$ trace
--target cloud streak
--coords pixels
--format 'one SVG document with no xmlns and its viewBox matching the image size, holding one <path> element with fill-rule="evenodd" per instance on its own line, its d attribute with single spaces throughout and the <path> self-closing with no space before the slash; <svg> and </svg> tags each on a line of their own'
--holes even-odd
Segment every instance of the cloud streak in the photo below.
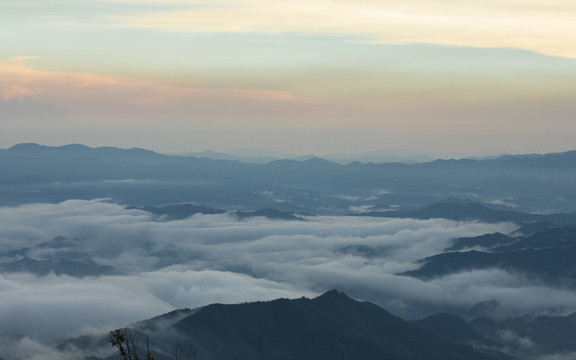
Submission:
<svg viewBox="0 0 576 360">
<path fill-rule="evenodd" d="M 300 90 L 293 92 L 281 84 L 275 84 L 269 89 L 254 89 L 253 84 L 244 89 L 212 89 L 194 80 L 183 83 L 108 74 L 42 70 L 32 66 L 28 57 L 0 61 L 0 92 L 5 99 L 0 105 L 2 132 L 0 141 L 11 147 L 16 142 L 38 142 L 58 145 L 79 142 L 97 146 L 114 145 L 146 147 L 166 151 L 182 151 L 182 144 L 194 144 L 198 150 L 220 144 L 228 148 L 241 147 L 248 142 L 262 148 L 280 148 L 288 152 L 308 150 L 317 153 L 343 151 L 342 146 L 349 145 L 351 151 L 358 151 L 360 145 L 350 139 L 362 139 L 362 147 L 377 148 L 386 143 L 391 147 L 420 146 L 437 146 L 439 151 L 450 151 L 454 148 L 466 148 L 470 151 L 487 151 L 487 144 L 502 144 L 514 148 L 519 145 L 509 140 L 511 135 L 523 137 L 522 147 L 530 144 L 530 151 L 534 151 L 533 144 L 555 144 L 570 144 L 574 105 L 567 99 L 573 91 L 555 80 L 550 83 L 537 83 L 538 79 L 522 78 L 522 91 L 490 81 L 482 84 L 466 83 L 463 90 L 445 90 L 446 85 L 442 79 L 442 91 L 438 91 L 438 80 L 408 76 L 404 83 L 392 71 L 389 76 L 360 73 L 360 78 L 336 78 L 319 87 L 343 90 L 344 98 L 335 97 L 329 93 L 303 96 L 300 89 L 317 87 L 311 77 L 299 84 Z M 369 91 L 375 79 L 381 79 L 371 98 L 363 100 L 349 97 L 349 93 Z M 418 79 L 418 95 L 403 92 L 414 88 Z M 320 79 L 328 78 L 331 74 L 319 69 Z M 568 71 L 562 81 L 567 83 L 574 71 Z M 543 69 L 532 63 L 535 73 Z M 506 148 L 499 151 L 519 151 Z M 524 98 L 533 99 L 529 105 Z M 495 103 L 493 97 L 502 98 Z M 174 140 L 167 143 L 166 136 Z"/>
<path fill-rule="evenodd" d="M 394 44 L 419 43 L 485 47 L 514 47 L 556 56 L 576 58 L 576 48 L 571 45 L 570 36 L 576 29 L 572 18 L 576 11 L 576 5 L 565 1 L 555 1 L 544 5 L 539 1 L 524 2 L 520 5 L 514 0 L 490 1 L 469 1 L 461 2 L 412 0 L 403 2 L 379 1 L 322 0 L 287 2 L 272 0 L 228 0 L 215 2 L 199 1 L 157 2 L 164 5 L 180 6 L 179 10 L 168 10 L 136 15 L 111 17 L 123 26 L 175 32 L 234 32 L 277 33 L 286 32 L 332 34 L 349 36 L 353 35 L 365 37 L 375 42 Z"/>
<path fill-rule="evenodd" d="M 460 152 L 548 152 L 572 148 L 575 61 L 541 54 L 574 57 L 574 3 L 563 1 L 530 1 L 519 4 L 516 0 L 450 2 L 445 0 L 376 1 L 322 0 L 283 2 L 276 0 L 182 0 L 164 1 L 102 0 L 89 3 L 69 0 L 23 1 L 2 1 L 0 13 L 5 30 L 0 40 L 4 45 L 0 67 L 0 97 L 6 101 L 32 98 L 37 102 L 69 110 L 66 119 L 19 109 L 16 121 L 2 109 L 0 142 L 5 148 L 22 141 L 56 145 L 75 143 L 149 148 L 165 152 L 201 151 L 208 148 L 219 151 L 248 146 L 303 153 L 374 151 L 383 146 L 445 153 L 460 148 Z"/>
<path fill-rule="evenodd" d="M 29 61 L 36 57 L 16 57 L 6 60 L 0 60 L 0 78 L 4 80 L 0 90 L 5 100 L 12 99 L 19 99 L 28 96 L 44 100 L 48 99 L 73 102 L 78 105 L 105 102 L 112 106 L 118 106 L 122 103 L 129 107 L 135 106 L 154 107 L 160 105 L 166 106 L 175 105 L 194 98 L 205 100 L 217 98 L 244 99 L 292 100 L 292 96 L 287 92 L 263 89 L 231 89 L 213 90 L 204 88 L 197 81 L 189 80 L 187 84 L 173 84 L 108 74 L 100 74 L 84 72 L 56 71 L 40 70 L 29 65 Z M 120 101 L 117 95 L 122 95 Z"/>
</svg>

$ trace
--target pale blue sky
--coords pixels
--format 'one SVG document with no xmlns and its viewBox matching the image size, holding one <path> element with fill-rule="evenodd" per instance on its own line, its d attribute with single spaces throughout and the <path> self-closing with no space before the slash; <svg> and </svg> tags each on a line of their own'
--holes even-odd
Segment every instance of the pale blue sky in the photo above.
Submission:
<svg viewBox="0 0 576 360">
<path fill-rule="evenodd" d="M 280 1 L 242 0 L 203 1 L 199 0 L 136 1 L 116 0 L 82 1 L 59 0 L 31 1 L 1 1 L 0 7 L 0 94 L 5 106 L 0 106 L 0 148 L 27 141 L 56 145 L 77 142 L 90 145 L 137 146 L 162 151 L 200 151 L 208 148 L 221 151 L 237 147 L 259 147 L 295 153 L 359 152 L 388 148 L 406 148 L 429 152 L 479 153 L 560 151 L 574 148 L 576 80 L 576 63 L 572 41 L 560 46 L 571 26 L 567 20 L 576 8 L 568 2 L 465 1 L 454 7 L 447 1 L 408 1 L 400 5 L 390 1 L 311 0 L 294 2 L 289 8 Z M 26 96 L 45 106 L 46 115 L 29 109 L 31 102 L 21 102 Z M 66 108 L 59 120 L 49 109 Z"/>
</svg>

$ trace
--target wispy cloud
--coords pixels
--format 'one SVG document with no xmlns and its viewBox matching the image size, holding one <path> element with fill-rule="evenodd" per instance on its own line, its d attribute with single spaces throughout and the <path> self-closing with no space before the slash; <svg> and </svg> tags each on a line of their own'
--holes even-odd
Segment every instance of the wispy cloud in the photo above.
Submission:
<svg viewBox="0 0 576 360">
<path fill-rule="evenodd" d="M 514 147 L 533 149 L 534 143 L 552 146 L 571 144 L 574 106 L 570 96 L 574 91 L 570 81 L 575 75 L 569 63 L 566 71 L 556 74 L 549 68 L 538 66 L 540 59 L 534 59 L 527 68 L 531 74 L 547 74 L 545 82 L 525 71 L 508 73 L 509 65 L 486 77 L 454 75 L 462 82 L 450 87 L 451 78 L 430 78 L 409 64 L 407 68 L 393 68 L 395 61 L 387 62 L 384 70 L 374 66 L 374 60 L 355 70 L 346 67 L 302 72 L 297 69 L 286 69 L 288 75 L 278 78 L 283 69 L 263 69 L 258 76 L 253 68 L 247 76 L 236 78 L 223 86 L 214 86 L 213 77 L 172 80 L 109 73 L 53 70 L 39 68 L 30 57 L 0 60 L 0 95 L 4 98 L 2 124 L 1 140 L 7 147 L 17 142 L 35 142 L 58 144 L 82 142 L 91 145 L 139 146 L 168 151 L 182 151 L 182 144 L 193 144 L 196 151 L 217 146 L 228 148 L 243 146 L 247 143 L 264 148 L 275 148 L 290 152 L 338 152 L 348 143 L 351 151 L 378 148 L 384 143 L 392 147 L 436 147 L 438 151 L 449 151 L 463 146 L 471 151 L 520 151 Z M 257 88 L 258 81 L 250 82 L 251 76 L 275 79 L 267 88 Z M 50 104 L 43 107 L 17 106 L 25 98 L 33 98 L 32 104 Z M 509 140 L 511 136 L 524 138 L 520 143 Z M 310 150 L 302 150 L 302 144 Z"/>
<path fill-rule="evenodd" d="M 221 1 L 157 1 L 153 3 L 180 6 L 179 10 L 164 10 L 135 15 L 111 17 L 123 26 L 177 32 L 235 32 L 276 33 L 283 32 L 329 34 L 364 37 L 369 41 L 392 44 L 421 43 L 485 47 L 515 47 L 550 55 L 576 58 L 576 49 L 570 37 L 576 30 L 573 18 L 576 13 L 576 6 L 573 2 L 563 1 L 542 2 L 538 1 L 519 2 L 512 0 L 490 1 L 465 1 L 456 3 L 442 0 L 430 1 L 415 0 L 399 2 L 390 1 L 302 0 L 288 2 L 276 0 L 225 0 Z"/>
<path fill-rule="evenodd" d="M 41 70 L 30 65 L 29 61 L 39 57 L 15 57 L 7 60 L 0 60 L 0 77 L 3 81 L 0 89 L 5 99 L 31 96 L 41 99 L 68 99 L 86 103 L 105 100 L 111 105 L 122 103 L 141 106 L 176 103 L 193 98 L 223 98 L 289 100 L 293 98 L 291 94 L 281 91 L 262 89 L 219 89 L 215 90 L 203 88 L 201 83 L 192 79 L 176 84 L 150 79 L 135 78 L 110 74 L 102 74 L 83 72 Z"/>
<path fill-rule="evenodd" d="M 0 97 L 5 100 L 31 98 L 40 103 L 68 109 L 68 118 L 52 128 L 28 125 L 41 123 L 40 115 L 19 107 L 20 115 L 3 116 L 0 142 L 4 148 L 23 141 L 56 144 L 83 142 L 90 145 L 139 146 L 169 152 L 213 150 L 250 146 L 293 152 L 312 153 L 372 151 L 383 146 L 413 148 L 422 151 L 452 151 L 457 148 L 470 152 L 533 152 L 567 150 L 572 147 L 576 61 L 509 49 L 513 47 L 562 56 L 573 56 L 574 6 L 571 2 L 502 1 L 381 1 L 317 0 L 286 2 L 275 0 L 181 0 L 163 1 L 101 0 L 92 2 L 64 0 L 28 1 L 2 1 L 0 13 L 5 30 L 0 37 L 4 55 L 43 55 L 42 59 L 23 57 L 0 61 Z M 54 124 L 57 117 L 46 115 Z M 416 43 L 408 46 L 387 45 Z"/>
</svg>

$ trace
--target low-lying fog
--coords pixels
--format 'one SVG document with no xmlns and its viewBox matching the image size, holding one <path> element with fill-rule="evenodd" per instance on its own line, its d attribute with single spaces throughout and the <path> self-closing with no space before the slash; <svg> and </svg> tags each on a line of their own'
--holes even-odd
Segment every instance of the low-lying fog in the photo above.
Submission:
<svg viewBox="0 0 576 360">
<path fill-rule="evenodd" d="M 576 311 L 576 292 L 531 282 L 521 276 L 495 269 L 460 273 L 429 281 L 424 281 L 394 274 L 418 268 L 417 260 L 442 252 L 454 238 L 497 232 L 509 233 L 518 227 L 512 223 L 488 224 L 469 222 L 462 223 L 441 219 L 425 220 L 327 216 L 305 217 L 306 221 L 277 221 L 261 218 L 240 221 L 231 215 L 196 215 L 185 220 L 163 221 L 139 210 L 126 210 L 123 206 L 100 200 L 86 201 L 72 200 L 57 204 L 39 204 L 0 209 L 0 263 L 11 263 L 25 256 L 35 259 L 90 259 L 101 265 L 111 265 L 119 271 L 117 275 L 78 278 L 51 273 L 43 277 L 26 273 L 0 273 L 0 332 L 3 344 L 11 341 L 12 347 L 41 348 L 41 344 L 52 344 L 70 337 L 87 333 L 103 332 L 179 308 L 192 308 L 216 302 L 232 303 L 279 298 L 312 297 L 335 287 L 355 298 L 375 302 L 391 312 L 409 319 L 444 309 L 471 307 L 479 302 L 496 300 L 508 314 L 549 311 L 563 312 Z M 67 238 L 65 245 L 45 246 L 39 245 L 59 236 Z M 29 250 L 18 253 L 23 247 Z"/>
</svg>

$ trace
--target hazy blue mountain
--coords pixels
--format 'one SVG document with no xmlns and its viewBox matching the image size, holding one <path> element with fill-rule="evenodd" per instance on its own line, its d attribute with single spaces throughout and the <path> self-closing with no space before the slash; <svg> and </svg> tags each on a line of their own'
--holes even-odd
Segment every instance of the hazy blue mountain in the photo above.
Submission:
<svg viewBox="0 0 576 360">
<path fill-rule="evenodd" d="M 537 222 L 535 223 L 531 223 L 525 224 L 520 227 L 516 230 L 514 232 L 515 235 L 529 235 L 540 232 L 557 228 L 560 226 L 546 222 Z"/>
<path fill-rule="evenodd" d="M 376 211 L 389 208 L 393 205 L 402 209 L 417 208 L 449 197 L 468 198 L 486 202 L 503 200 L 525 211 L 545 210 L 549 212 L 574 211 L 576 207 L 576 156 L 574 152 L 523 157 L 504 157 L 488 160 L 440 160 L 415 164 L 386 163 L 382 164 L 354 162 L 344 165 L 314 157 L 304 160 L 278 160 L 263 164 L 244 163 L 237 161 L 163 155 L 142 149 L 92 148 L 81 145 L 71 145 L 52 147 L 33 144 L 20 144 L 8 149 L 0 150 L 0 166 L 3 170 L 0 180 L 0 203 L 9 205 L 36 202 L 57 202 L 72 198 L 87 199 L 107 197 L 117 202 L 139 206 L 190 202 L 216 208 L 235 208 L 243 211 L 256 208 L 277 208 L 282 211 L 337 214 L 350 212 L 350 208 L 366 207 Z"/>
<path fill-rule="evenodd" d="M 333 153 L 320 156 L 325 159 L 343 164 L 348 164 L 356 161 L 363 163 L 418 163 L 429 162 L 435 160 L 435 157 L 412 151 L 394 150 L 382 150 L 378 151 L 351 154 L 343 153 Z"/>
<path fill-rule="evenodd" d="M 486 161 L 498 164 L 504 164 L 508 166 L 512 165 L 519 168 L 529 166 L 541 166 L 552 169 L 560 169 L 569 166 L 573 166 L 576 160 L 576 150 L 566 152 L 543 154 L 509 155 L 507 155 L 494 159 L 488 160 Z"/>
<path fill-rule="evenodd" d="M 501 233 L 487 234 L 475 237 L 459 238 L 454 240 L 453 245 L 445 250 L 452 251 L 475 247 L 482 247 L 490 250 L 490 252 L 499 253 L 527 249 L 566 248 L 576 246 L 576 225 L 566 226 L 552 225 L 548 223 L 536 223 L 527 225 L 514 232 L 515 236 L 509 236 Z M 539 230 L 529 234 L 528 230 Z"/>
<path fill-rule="evenodd" d="M 248 158 L 259 158 L 263 157 L 272 158 L 276 160 L 281 159 L 295 159 L 301 156 L 296 154 L 266 149 L 249 148 L 243 147 L 245 148 L 235 148 L 226 152 L 230 154 L 236 156 Z"/>
<path fill-rule="evenodd" d="M 516 238 L 500 233 L 495 233 L 491 234 L 487 234 L 475 237 L 467 237 L 455 239 L 453 245 L 446 249 L 446 251 L 453 251 L 462 250 L 467 248 L 480 247 L 488 249 L 500 245 L 508 244 L 517 241 Z"/>
<path fill-rule="evenodd" d="M 246 219 L 256 217 L 265 217 L 272 220 L 304 220 L 300 217 L 296 216 L 291 212 L 285 212 L 275 209 L 261 209 L 254 211 L 227 211 L 204 206 L 189 204 L 177 204 L 173 205 L 159 207 L 151 206 L 137 207 L 133 206 L 127 207 L 128 210 L 135 209 L 142 210 L 153 214 L 166 220 L 173 220 L 184 219 L 197 214 L 219 214 L 228 213 L 240 219 Z"/>
<path fill-rule="evenodd" d="M 529 249 L 563 248 L 567 248 L 576 246 L 576 226 L 568 226 L 552 228 L 537 232 L 527 237 L 520 237 L 517 241 L 507 244 L 503 244 L 492 249 L 492 251 L 499 252 L 504 252 L 516 250 Z"/>
<path fill-rule="evenodd" d="M 112 266 L 99 264 L 92 259 L 95 249 L 91 249 L 87 246 L 77 239 L 70 239 L 62 236 L 58 236 L 50 240 L 43 242 L 31 247 L 24 247 L 20 249 L 0 253 L 2 260 L 0 264 L 0 273 L 4 273 L 25 272 L 43 276 L 47 275 L 52 272 L 57 275 L 63 274 L 69 276 L 82 278 L 88 276 L 115 275 L 119 274 L 118 270 Z M 108 249 L 99 249 L 98 251 L 105 253 Z"/>
<path fill-rule="evenodd" d="M 70 247 L 74 247 L 75 245 L 75 241 L 62 236 L 58 236 L 56 237 L 43 243 L 38 244 L 36 247 L 46 249 L 44 248 L 55 249 L 60 249 Z"/>
<path fill-rule="evenodd" d="M 226 211 L 204 206 L 191 204 L 176 204 L 160 207 L 151 206 L 137 207 L 133 206 L 127 207 L 127 211 L 128 210 L 136 209 L 145 211 L 164 218 L 168 220 L 174 220 L 183 219 L 187 218 L 196 214 L 221 214 L 226 212 Z"/>
<path fill-rule="evenodd" d="M 439 202 L 422 209 L 410 211 L 396 211 L 368 212 L 358 216 L 371 216 L 380 217 L 403 218 L 428 219 L 435 218 L 442 218 L 459 221 L 472 220 L 477 220 L 490 223 L 509 221 L 519 224 L 531 224 L 539 222 L 559 225 L 576 224 L 576 213 L 543 215 L 539 214 L 530 214 L 506 210 L 497 210 L 489 208 L 481 204 L 474 203 Z"/>
<path fill-rule="evenodd" d="M 406 275 L 426 279 L 474 269 L 499 268 L 556 284 L 575 286 L 576 282 L 576 263 L 573 259 L 576 254 L 576 226 L 565 226 L 546 229 L 528 236 L 511 237 L 503 234 L 488 234 L 472 238 L 464 238 L 456 239 L 453 245 L 447 249 L 448 252 L 428 257 L 421 260 L 422 265 L 419 269 L 402 273 Z M 471 247 L 479 247 L 487 249 L 487 251 L 455 251 Z"/>
<path fill-rule="evenodd" d="M 574 334 L 576 331 L 576 312 L 567 316 L 532 316 L 528 315 L 516 318 L 497 321 L 487 318 L 479 318 L 468 321 L 469 326 L 485 337 L 499 341 L 509 348 L 513 348 L 517 354 L 526 356 L 527 355 L 536 356 L 539 354 L 554 353 L 559 354 L 572 352 L 576 351 L 576 341 Z"/>
<path fill-rule="evenodd" d="M 0 253 L 0 257 L 16 260 L 28 257 L 35 257 L 39 249 L 42 254 L 49 257 L 36 260 L 51 260 L 55 262 L 61 259 L 72 261 L 79 261 L 90 260 L 91 256 L 90 251 L 91 249 L 86 248 L 76 239 L 70 239 L 62 236 L 58 236 L 50 240 L 40 243 L 34 246 L 18 249 Z"/>
<path fill-rule="evenodd" d="M 276 160 L 289 158 L 292 159 L 296 159 L 297 157 L 295 154 L 294 156 L 288 155 L 285 157 L 267 156 L 266 154 L 260 155 L 254 154 L 253 156 L 245 155 L 236 155 L 228 153 L 216 152 L 210 150 L 206 150 L 202 152 L 193 152 L 174 154 L 178 156 L 183 156 L 199 158 L 206 158 L 216 160 L 224 160 L 237 161 L 247 163 L 251 163 L 262 164 L 274 161 Z"/>
<path fill-rule="evenodd" d="M 449 341 L 461 344 L 472 344 L 477 347 L 489 348 L 505 352 L 515 356 L 519 359 L 532 359 L 549 354 L 555 354 L 561 358 L 570 358 L 570 353 L 576 350 L 576 340 L 573 335 L 576 330 L 576 313 L 565 316 L 547 316 L 529 315 L 501 320 L 494 320 L 488 317 L 475 318 L 467 321 L 460 317 L 450 314 L 443 313 L 431 315 L 423 319 L 412 321 L 414 325 L 421 327 Z"/>
<path fill-rule="evenodd" d="M 388 163 L 392 162 L 409 163 L 424 162 L 433 161 L 435 158 L 414 151 L 398 150 L 380 150 L 376 151 L 350 154 L 346 153 L 334 153 L 319 155 L 318 157 L 345 165 L 355 161 L 367 163 Z M 267 150 L 247 149 L 232 150 L 227 153 L 219 153 L 208 150 L 200 153 L 187 153 L 186 155 L 201 157 L 203 156 L 215 159 L 221 159 L 236 160 L 245 162 L 264 163 L 276 160 L 288 159 L 304 161 L 314 156 L 310 155 L 297 155 Z"/>
<path fill-rule="evenodd" d="M 338 251 L 345 254 L 360 256 L 367 258 L 374 258 L 380 255 L 381 252 L 385 251 L 385 249 L 378 248 L 374 248 L 366 245 L 349 245 L 338 249 Z"/>
<path fill-rule="evenodd" d="M 496 347 L 497 343 L 488 339 L 482 335 L 471 326 L 462 317 L 447 313 L 440 313 L 431 315 L 419 320 L 412 321 L 412 324 L 427 330 L 435 334 L 448 341 L 460 344 L 465 344 L 490 347 Z"/>
<path fill-rule="evenodd" d="M 574 259 L 576 255 L 576 245 L 571 247 L 517 250 L 507 252 L 493 253 L 474 251 L 445 253 L 429 257 L 422 260 L 423 265 L 420 269 L 409 271 L 402 274 L 424 279 L 428 279 L 449 274 L 478 269 L 499 268 L 526 275 L 528 277 L 540 279 L 551 283 L 574 286 L 576 282 L 576 263 Z"/>
<path fill-rule="evenodd" d="M 0 256 L 0 273 L 26 272 L 42 276 L 52 272 L 76 277 L 142 273 L 177 265 L 167 271 L 212 267 L 220 271 L 246 275 L 259 281 L 275 271 L 276 263 L 262 267 L 266 256 L 228 257 L 229 248 L 248 249 L 254 232 L 271 242 L 277 239 L 241 220 L 257 217 L 279 220 L 304 220 L 298 214 L 351 214 L 378 217 L 429 219 L 434 218 L 495 223 L 512 221 L 521 227 L 511 234 L 496 233 L 454 239 L 444 253 L 437 254 L 437 246 L 421 247 L 417 250 L 436 249 L 422 256 L 419 269 L 402 274 L 426 280 L 469 270 L 499 268 L 520 275 L 522 284 L 561 292 L 574 290 L 576 276 L 576 152 L 540 155 L 508 156 L 486 159 L 439 160 L 422 163 L 366 163 L 358 161 L 343 164 L 317 157 L 277 160 L 264 163 L 246 163 L 233 159 L 217 159 L 161 155 L 144 149 L 93 148 L 82 145 L 55 147 L 32 144 L 20 144 L 0 152 L 0 206 L 41 202 L 58 202 L 70 199 L 111 199 L 96 202 L 102 210 L 108 201 L 123 204 L 111 212 L 134 225 L 119 224 L 114 230 L 92 236 L 98 227 L 83 226 L 78 235 L 60 231 L 63 226 L 49 226 L 34 236 L 11 239 Z M 571 320 L 542 318 L 536 323 L 532 317 L 503 325 L 498 320 L 477 320 L 474 327 L 450 315 L 437 315 L 409 324 L 372 304 L 357 302 L 335 291 L 315 299 L 279 300 L 270 302 L 233 305 L 212 305 L 173 317 L 168 328 L 154 330 L 163 342 L 173 331 L 190 340 L 203 355 L 200 359 L 281 359 L 356 358 L 431 359 L 430 354 L 443 359 L 491 358 L 489 354 L 478 355 L 462 343 L 491 347 L 507 330 L 538 343 L 549 354 L 556 348 L 571 352 L 571 343 L 545 339 L 545 335 L 569 328 Z M 386 258 L 396 262 L 394 245 L 379 244 L 380 239 L 363 230 L 346 242 L 336 242 L 324 252 L 353 263 L 383 266 L 382 270 L 412 268 L 413 257 L 405 267 L 387 267 Z M 453 311 L 464 314 L 497 312 L 499 304 L 483 294 L 463 305 L 428 303 L 426 291 L 411 298 L 406 290 L 400 304 L 420 315 L 436 311 Z M 197 232 L 192 221 L 172 224 L 184 226 L 177 235 L 166 236 L 154 226 L 171 227 L 162 221 L 185 219 L 196 214 L 228 214 L 223 216 L 199 217 L 199 223 L 232 224 L 228 231 L 213 231 L 212 227 Z M 387 305 L 401 296 L 383 289 L 376 299 Z M 311 223 L 279 223 L 287 234 Z M 362 296 L 370 296 L 372 283 L 368 281 L 354 290 Z M 377 219 L 346 218 L 352 223 L 386 223 Z M 396 277 L 392 280 L 408 284 L 431 285 L 412 279 Z M 150 216 L 143 216 L 121 209 L 127 207 L 148 212 Z M 103 218 L 105 210 L 90 212 L 92 219 Z M 331 226 L 317 236 L 331 238 Z M 457 224 L 468 232 L 477 224 Z M 493 231 L 506 229 L 509 225 L 490 225 Z M 321 224 L 306 234 L 312 240 Z M 535 329 L 521 334 L 520 327 Z M 516 311 L 503 301 L 506 311 Z M 159 360 L 166 349 L 158 348 Z M 493 330 L 479 331 L 480 325 Z M 52 237 L 59 233 L 70 237 Z"/>
<path fill-rule="evenodd" d="M 232 212 L 240 219 L 244 219 L 256 217 L 265 217 L 269 219 L 276 220 L 303 220 L 303 218 L 294 215 L 294 213 L 283 212 L 276 209 L 261 209 L 256 211 L 248 212 L 244 212 L 240 211 Z"/>
<path fill-rule="evenodd" d="M 0 264 L 0 273 L 26 272 L 42 276 L 48 275 L 51 271 L 58 275 L 62 274 L 80 278 L 88 276 L 114 275 L 119 272 L 113 267 L 106 265 L 100 265 L 91 260 L 73 261 L 64 259 L 60 259 L 56 261 L 52 260 L 38 260 L 25 257 L 16 261 Z"/>
</svg>

